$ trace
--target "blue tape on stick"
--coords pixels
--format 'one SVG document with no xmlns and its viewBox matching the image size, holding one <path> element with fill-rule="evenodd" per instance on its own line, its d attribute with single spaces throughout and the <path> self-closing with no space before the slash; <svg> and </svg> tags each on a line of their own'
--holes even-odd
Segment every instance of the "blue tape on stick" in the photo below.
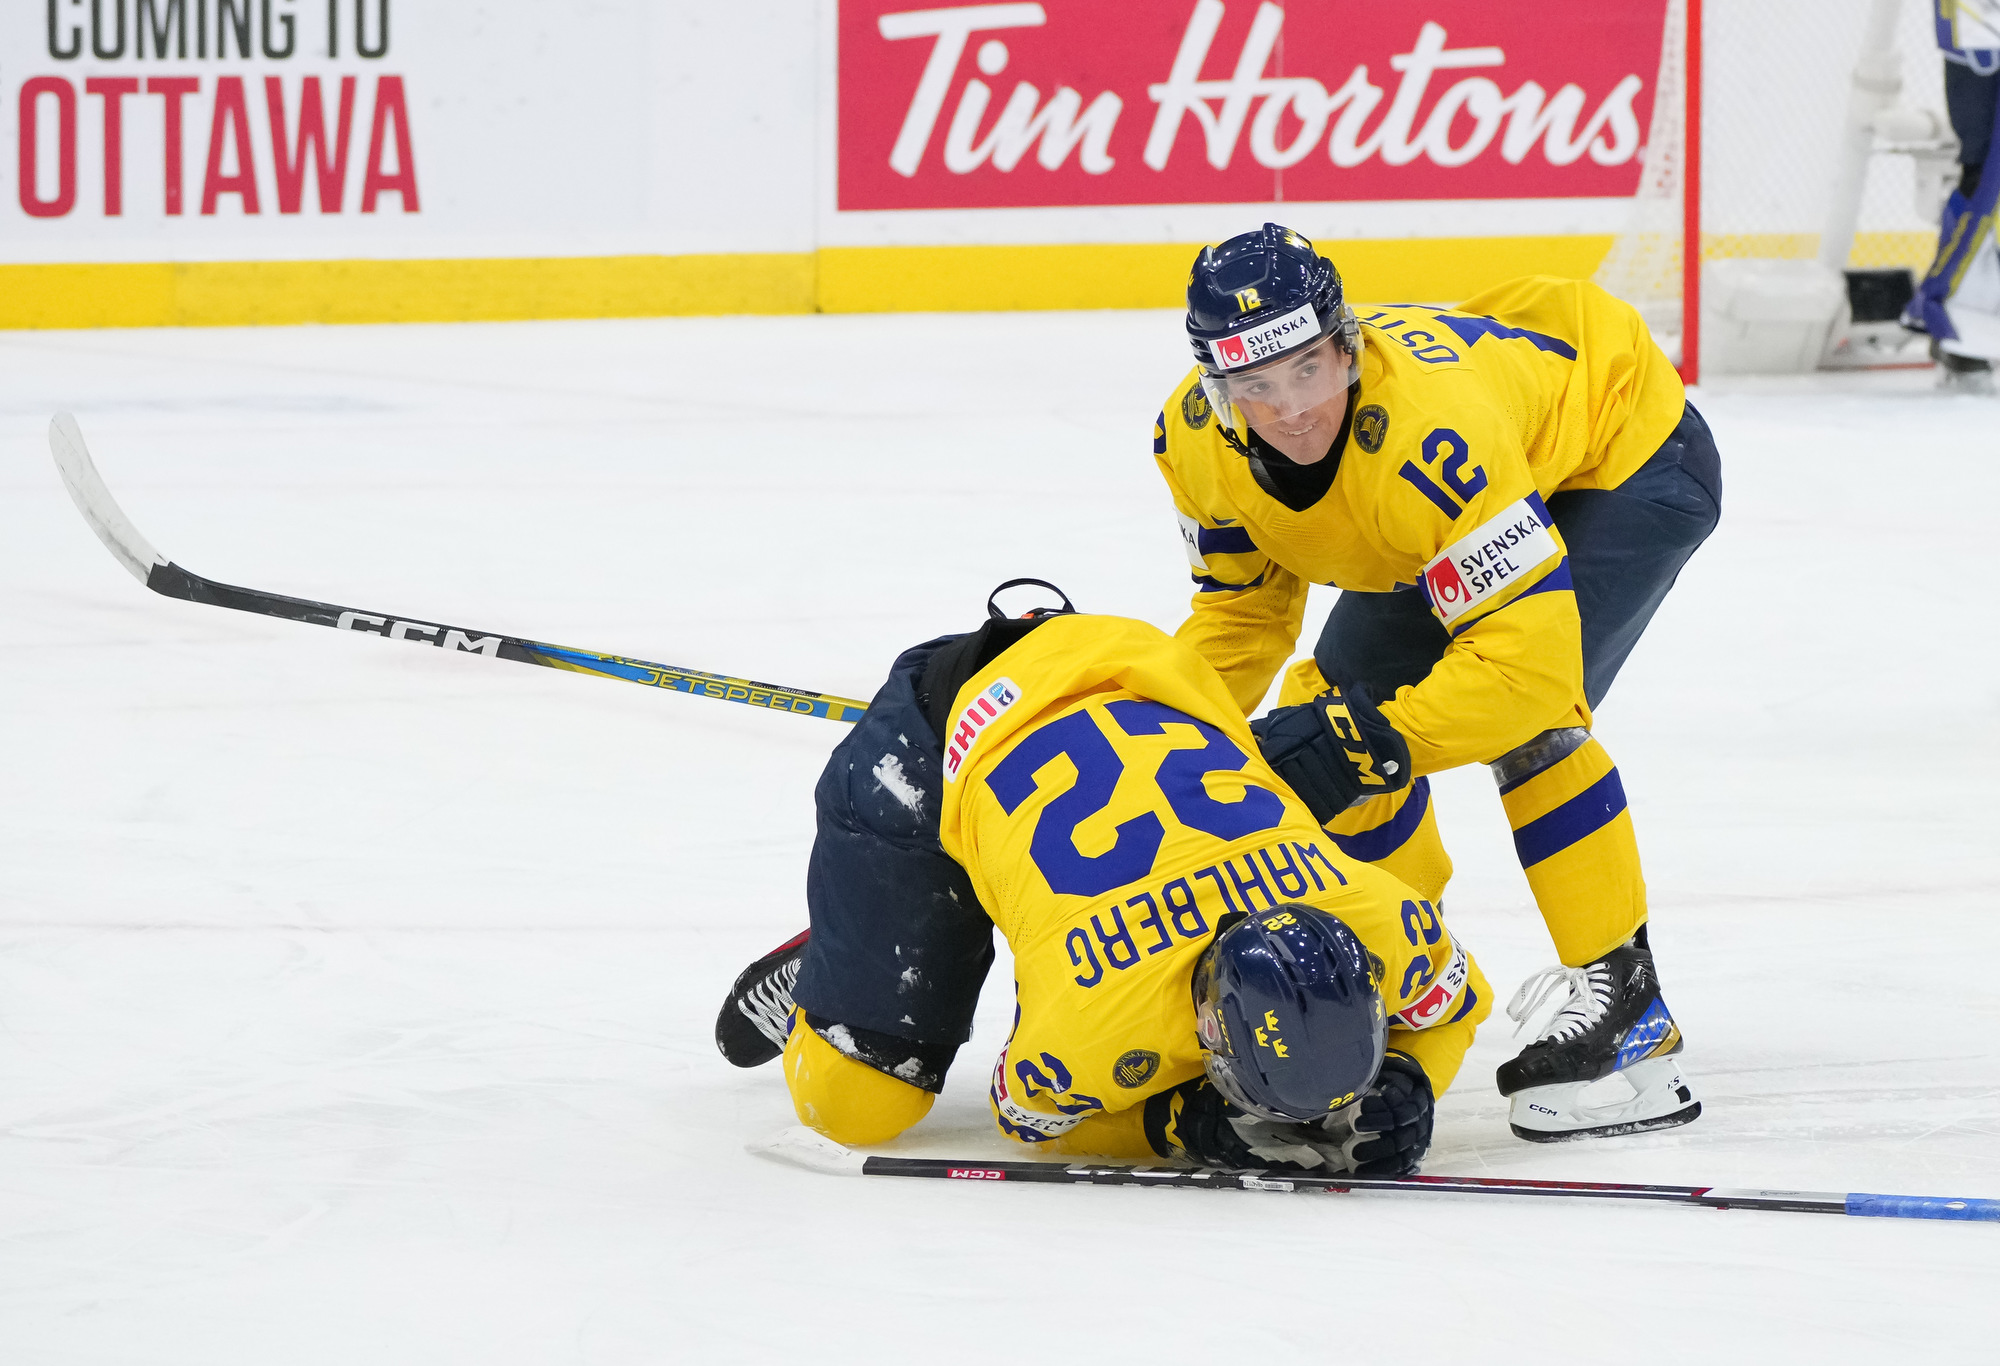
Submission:
<svg viewBox="0 0 2000 1366">
<path fill-rule="evenodd" d="M 1846 1196 L 1845 1213 L 1856 1216 L 1985 1221 L 2000 1222 L 2000 1200 L 1971 1198 L 1904 1196 L 1863 1193 L 1851 1193 Z"/>
</svg>

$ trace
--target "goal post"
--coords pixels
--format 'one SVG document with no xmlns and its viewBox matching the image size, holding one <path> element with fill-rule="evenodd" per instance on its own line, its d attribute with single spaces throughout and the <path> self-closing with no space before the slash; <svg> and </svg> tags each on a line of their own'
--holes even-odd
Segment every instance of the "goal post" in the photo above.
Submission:
<svg viewBox="0 0 2000 1366">
<path fill-rule="evenodd" d="M 1639 307 L 1690 383 L 1706 371 L 1777 371 L 1922 361 L 1922 343 L 1894 323 L 1911 281 L 1931 260 L 1943 198 L 1956 174 L 1956 146 L 1946 119 L 1929 0 L 1669 0 L 1640 186 L 1595 280 Z"/>
</svg>

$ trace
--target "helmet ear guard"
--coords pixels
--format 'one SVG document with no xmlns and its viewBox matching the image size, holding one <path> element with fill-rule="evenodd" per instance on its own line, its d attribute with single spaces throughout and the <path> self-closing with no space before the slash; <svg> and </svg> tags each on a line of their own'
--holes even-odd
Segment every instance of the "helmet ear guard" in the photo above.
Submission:
<svg viewBox="0 0 2000 1366">
<path fill-rule="evenodd" d="M 1304 1122 L 1320 1118 L 1354 1099 L 1372 1083 L 1385 1055 L 1387 1020 L 1378 982 L 1380 964 L 1342 921 L 1314 907 L 1291 903 L 1219 923 L 1215 939 L 1197 962 L 1192 981 L 1198 1035 L 1210 1081 L 1234 1105 L 1252 1115 L 1280 1122 Z"/>
</svg>

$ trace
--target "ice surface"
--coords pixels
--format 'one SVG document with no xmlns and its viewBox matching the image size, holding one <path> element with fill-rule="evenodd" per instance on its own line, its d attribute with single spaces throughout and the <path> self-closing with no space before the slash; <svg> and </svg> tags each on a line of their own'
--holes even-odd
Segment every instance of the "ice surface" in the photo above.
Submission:
<svg viewBox="0 0 2000 1366">
<path fill-rule="evenodd" d="M 745 1153 L 793 1121 L 777 1070 L 732 1071 L 709 1041 L 715 1007 L 739 968 L 799 928 L 812 782 L 838 725 L 173 602 L 141 591 L 77 518 L 45 449 L 49 413 L 73 407 L 126 511 L 165 554 L 222 581 L 863 697 L 904 645 L 977 622 L 992 584 L 1022 573 L 1052 578 L 1086 606 L 1176 624 L 1188 593 L 1175 523 L 1148 455 L 1152 414 L 1187 362 L 1170 313 L 0 334 L 0 590 L 9 665 L 0 676 L 0 1362 L 163 1366 L 1203 1359 L 1538 1360 L 1989 1360 L 2000 1229 L 1662 1208 L 835 1181 Z M 1514 1045 L 1491 1025 L 1442 1108 L 1433 1172 L 2000 1197 L 1999 648 L 1991 624 L 1991 510 L 2000 499 L 2000 403 L 1935 396 L 1921 373 L 1750 382 L 1699 396 L 1726 454 L 1727 510 L 1601 712 L 1648 858 L 1658 956 L 1708 1114 L 1676 1133 L 1549 1148 L 1514 1141 L 1489 1078 Z M 1487 777 L 1465 771 L 1438 784 L 1458 871 L 1448 910 L 1502 995 L 1551 958 Z M 1010 1017 L 1004 960 L 945 1096 L 899 1152 L 996 1158 L 982 1087 Z"/>
</svg>

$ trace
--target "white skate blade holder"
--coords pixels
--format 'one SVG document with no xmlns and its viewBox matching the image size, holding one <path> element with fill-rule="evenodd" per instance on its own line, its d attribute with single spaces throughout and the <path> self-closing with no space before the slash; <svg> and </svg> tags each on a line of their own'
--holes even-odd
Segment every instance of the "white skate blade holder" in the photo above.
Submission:
<svg viewBox="0 0 2000 1366">
<path fill-rule="evenodd" d="M 1647 1059 L 1592 1081 L 1556 1084 L 1523 1090 L 1511 1096 L 1510 1121 L 1515 1135 L 1531 1141 L 1550 1142 L 1596 1137 L 1608 1137 L 1686 1124 L 1700 1115 L 1701 1107 L 1682 1078 L 1673 1057 Z"/>
</svg>

